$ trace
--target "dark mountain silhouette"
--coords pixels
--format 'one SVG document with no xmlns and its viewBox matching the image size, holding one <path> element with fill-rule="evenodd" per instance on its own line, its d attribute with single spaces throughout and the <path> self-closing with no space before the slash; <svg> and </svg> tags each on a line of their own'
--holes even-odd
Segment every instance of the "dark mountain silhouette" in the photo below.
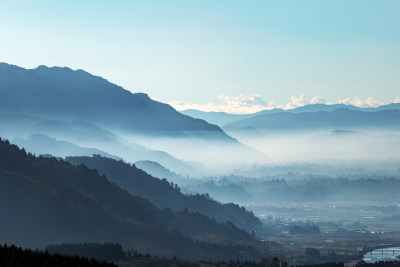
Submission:
<svg viewBox="0 0 400 267">
<path fill-rule="evenodd" d="M 285 110 L 278 108 L 269 110 L 265 110 L 250 114 L 233 114 L 221 112 L 205 112 L 197 110 L 187 110 L 181 111 L 181 113 L 192 117 L 202 119 L 207 121 L 207 122 L 222 126 L 235 121 L 242 120 L 262 115 L 272 114 L 284 112 L 292 113 L 311 112 L 327 111 L 328 112 L 334 111 L 340 109 L 346 109 L 358 111 L 371 112 L 395 109 L 400 110 L 400 103 L 391 103 L 393 104 L 384 105 L 374 108 L 361 108 L 350 105 L 342 104 L 335 104 L 331 105 L 321 104 L 312 104 L 292 109 Z"/>
<path fill-rule="evenodd" d="M 98 155 L 93 157 L 67 157 L 66 160 L 76 165 L 83 164 L 91 168 L 97 169 L 101 175 L 105 175 L 113 182 L 125 189 L 133 195 L 137 195 L 147 199 L 161 209 L 165 207 L 177 211 L 187 209 L 192 212 L 196 212 L 207 215 L 210 218 L 214 218 L 219 222 L 231 221 L 238 227 L 251 231 L 261 226 L 260 220 L 254 216 L 252 212 L 250 212 L 239 206 L 232 203 L 226 204 L 222 204 L 204 195 L 185 195 L 181 193 L 179 187 L 169 182 L 165 179 L 160 179 L 152 177 L 142 170 L 133 165 L 112 159 L 106 158 Z"/>
<path fill-rule="evenodd" d="M 233 122 L 226 125 L 227 129 L 234 129 L 247 128 L 251 127 L 265 131 L 299 131 L 322 130 L 330 130 L 341 129 L 345 130 L 360 129 L 389 128 L 387 129 L 400 129 L 400 110 L 386 110 L 371 112 L 367 112 L 345 109 L 340 109 L 330 112 L 323 111 L 313 112 L 303 112 L 299 113 L 283 112 L 272 114 L 261 115 L 246 119 Z"/>
<path fill-rule="evenodd" d="M 36 157 L 1 139 L 0 144 L 0 212 L 5 215 L 0 222 L 0 234 L 3 242 L 12 243 L 26 247 L 42 248 L 52 243 L 99 242 L 120 243 L 125 247 L 160 255 L 171 257 L 175 255 L 184 259 L 257 258 L 260 254 L 249 245 L 261 246 L 261 243 L 254 239 L 246 232 L 238 229 L 231 223 L 220 224 L 202 215 L 186 211 L 174 212 L 168 209 L 159 209 L 147 200 L 130 194 L 116 185 L 109 182 L 105 176 L 100 176 L 96 170 L 90 169 L 83 165 L 75 166 L 67 162 L 51 158 Z M 207 240 L 209 244 L 193 240 Z"/>
<path fill-rule="evenodd" d="M 6 110 L 0 107 L 0 111 L 15 111 L 46 118 L 76 120 L 82 120 L 95 123 L 100 126 L 119 130 L 129 133 L 152 135 L 183 136 L 193 136 L 233 141 L 233 139 L 228 136 L 217 126 L 209 124 L 203 120 L 195 119 L 181 114 L 170 106 L 150 99 L 146 94 L 140 93 L 134 94 L 102 78 L 90 74 L 82 70 L 74 71 L 68 68 L 39 66 L 35 69 L 26 69 L 0 62 L 0 92 L 7 104 Z M 12 110 L 15 104 L 19 106 Z"/>
</svg>

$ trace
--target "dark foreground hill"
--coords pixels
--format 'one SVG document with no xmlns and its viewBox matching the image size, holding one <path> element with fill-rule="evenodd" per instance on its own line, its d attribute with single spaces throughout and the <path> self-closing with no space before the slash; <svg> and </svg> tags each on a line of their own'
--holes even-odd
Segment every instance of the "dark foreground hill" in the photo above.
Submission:
<svg viewBox="0 0 400 267">
<path fill-rule="evenodd" d="M 246 232 L 238 229 L 231 223 L 220 224 L 202 215 L 186 211 L 174 212 L 168 209 L 159 209 L 145 199 L 132 195 L 111 183 L 103 176 L 83 165 L 75 166 L 67 162 L 51 158 L 36 157 L 1 139 L 0 144 L 0 212 L 4 215 L 0 221 L 0 233 L 1 241 L 27 247 L 42 248 L 51 243 L 82 242 L 110 242 L 119 243 L 128 248 L 168 257 L 177 256 L 183 259 L 244 259 L 260 257 L 260 253 L 250 245 L 261 247 L 261 243 L 254 239 Z"/>
<path fill-rule="evenodd" d="M 105 175 L 112 181 L 116 183 L 120 186 L 125 189 L 133 195 L 137 195 L 147 199 L 160 208 L 166 207 L 177 211 L 187 209 L 190 211 L 204 214 L 211 218 L 215 218 L 219 222 L 225 222 L 230 221 L 239 227 L 251 231 L 261 226 L 261 222 L 252 212 L 248 211 L 244 208 L 232 203 L 226 204 L 222 204 L 209 198 L 204 195 L 185 195 L 181 193 L 178 186 L 171 184 L 165 179 L 162 180 L 151 176 L 142 170 L 133 165 L 97 155 L 92 157 L 67 157 L 66 160 L 76 165 L 83 164 L 91 168 L 97 169 L 101 175 Z"/>
</svg>

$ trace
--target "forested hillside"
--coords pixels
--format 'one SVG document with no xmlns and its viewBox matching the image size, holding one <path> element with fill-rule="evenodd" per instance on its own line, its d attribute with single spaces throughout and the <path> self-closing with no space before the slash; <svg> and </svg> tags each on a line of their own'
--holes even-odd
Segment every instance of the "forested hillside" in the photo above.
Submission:
<svg viewBox="0 0 400 267">
<path fill-rule="evenodd" d="M 0 212 L 7 215 L 7 220 L 0 220 L 0 234 L 2 241 L 28 247 L 42 248 L 51 243 L 70 242 L 111 242 L 120 243 L 125 247 L 160 255 L 192 259 L 249 258 L 258 258 L 261 254 L 249 245 L 262 247 L 262 243 L 257 241 L 244 231 L 240 230 L 230 223 L 220 224 L 203 215 L 191 213 L 187 211 L 175 212 L 168 209 L 159 209 L 144 198 L 133 196 L 115 184 L 110 183 L 105 176 L 100 176 L 97 172 L 83 165 L 75 166 L 67 162 L 53 158 L 36 157 L 1 139 L 0 147 Z"/>
<path fill-rule="evenodd" d="M 106 177 L 128 191 L 133 195 L 137 195 L 147 199 L 160 208 L 166 207 L 177 211 L 187 209 L 190 211 L 204 214 L 211 218 L 215 218 L 219 222 L 231 221 L 237 226 L 248 230 L 249 231 L 261 226 L 261 222 L 252 212 L 248 211 L 244 208 L 232 203 L 227 204 L 223 204 L 211 199 L 205 195 L 185 195 L 181 193 L 179 187 L 175 184 L 170 183 L 165 179 L 154 178 L 135 166 L 123 162 L 108 158 L 98 155 L 91 157 L 67 157 L 66 160 L 76 165 L 84 164 L 90 168 L 97 169 L 102 175 L 106 175 Z"/>
</svg>

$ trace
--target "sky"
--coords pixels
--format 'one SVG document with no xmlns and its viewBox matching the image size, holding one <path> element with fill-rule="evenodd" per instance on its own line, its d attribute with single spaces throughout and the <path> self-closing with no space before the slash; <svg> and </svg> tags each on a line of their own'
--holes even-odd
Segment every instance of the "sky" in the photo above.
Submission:
<svg viewBox="0 0 400 267">
<path fill-rule="evenodd" d="M 69 67 L 73 69 L 83 69 L 95 75 L 101 76 L 133 92 L 144 92 L 154 99 L 168 103 L 179 109 L 195 108 L 210 111 L 225 111 L 235 113 L 248 113 L 276 107 L 289 108 L 312 103 L 343 103 L 361 106 L 376 106 L 400 101 L 400 5 L 400 1 L 370 0 L 282 0 L 270 1 L 244 0 L 158 1 L 152 0 L 134 1 L 112 0 L 61 1 L 39 0 L 0 0 L 0 61 L 28 68 L 34 68 L 40 65 Z"/>
</svg>

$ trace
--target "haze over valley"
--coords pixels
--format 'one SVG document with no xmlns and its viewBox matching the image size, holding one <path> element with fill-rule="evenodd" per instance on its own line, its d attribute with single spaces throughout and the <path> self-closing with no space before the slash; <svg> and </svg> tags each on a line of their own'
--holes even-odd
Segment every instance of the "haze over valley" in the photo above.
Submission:
<svg viewBox="0 0 400 267">
<path fill-rule="evenodd" d="M 178 266 L 359 267 L 397 267 L 400 263 L 400 75 L 399 3 L 391 0 L 345 1 L 190 1 L 58 1 L 0 1 L 0 176 L 0 266 Z"/>
<path fill-rule="evenodd" d="M 178 222 L 170 222 L 183 234 L 202 241 L 207 236 L 207 240 L 235 242 L 239 241 L 225 235 L 223 223 L 230 222 L 242 235 L 254 233 L 237 243 L 243 245 L 253 244 L 255 250 L 246 252 L 240 258 L 249 259 L 277 249 L 273 242 L 277 242 L 282 234 L 292 236 L 291 227 L 303 227 L 310 224 L 327 238 L 335 238 L 335 231 L 382 231 L 397 231 L 391 225 L 398 220 L 400 213 L 397 195 L 400 180 L 399 157 L 400 142 L 399 125 L 400 104 L 392 104 L 375 108 L 359 108 L 349 105 L 310 105 L 290 110 L 268 110 L 254 114 L 236 115 L 190 111 L 179 113 L 169 106 L 153 100 L 143 93 L 133 94 L 101 78 L 80 70 L 43 66 L 30 70 L 1 63 L 0 83 L 4 85 L 0 117 L 2 124 L 0 135 L 25 150 L 21 151 L 3 142 L 3 153 L 13 152 L 24 156 L 25 151 L 29 152 L 27 160 L 42 162 L 44 172 L 49 161 L 59 164 L 74 164 L 56 168 L 70 168 L 74 165 L 96 170 L 94 174 L 113 183 L 130 194 L 145 199 L 156 213 L 167 208 L 172 215 L 165 214 L 156 216 L 203 216 L 193 220 L 194 225 L 181 228 Z M 156 246 L 148 239 L 134 243 L 111 232 L 109 237 L 93 233 L 70 235 L 75 231 L 56 234 L 58 222 L 49 223 L 56 233 L 48 232 L 46 238 L 17 236 L 12 233 L 26 227 L 15 218 L 15 227 L 7 229 L 6 241 L 29 247 L 42 247 L 51 242 L 98 242 L 104 240 L 116 242 L 126 247 L 169 257 L 162 246 Z M 30 176 L 25 167 L 13 170 L 13 154 L 3 154 L 2 176 L 12 181 L 11 173 Z M 188 259 L 206 259 L 203 254 L 184 254 L 178 247 L 172 253 Z M 210 217 L 215 225 L 201 230 L 196 223 Z M 99 201 L 109 193 L 98 195 L 74 185 L 75 190 L 88 194 Z M 153 223 L 144 219 L 144 223 L 169 230 L 169 224 L 158 225 L 157 218 Z M 81 221 L 79 231 L 84 231 L 83 224 L 91 225 L 80 215 L 72 216 Z M 19 188 L 4 180 L 8 193 Z M 210 227 L 215 228 L 220 237 L 210 239 Z M 25 182 L 44 178 L 35 174 Z M 52 104 L 68 102 L 75 108 Z M 44 217 L 34 216 L 38 227 Z M 42 235 L 39 228 L 27 232 Z M 84 212 L 92 218 L 93 207 Z M 38 180 L 39 184 L 49 187 L 48 182 Z M 141 220 L 126 213 L 127 219 Z M 218 253 L 207 260 L 218 259 Z M 116 207 L 123 204 L 114 199 Z M 98 180 L 92 190 L 101 185 Z M 210 125 L 207 120 L 220 123 Z M 24 194 L 32 194 L 28 187 Z M 126 103 L 124 108 L 119 97 Z M 23 206 L 16 208 L 23 212 Z"/>
</svg>

